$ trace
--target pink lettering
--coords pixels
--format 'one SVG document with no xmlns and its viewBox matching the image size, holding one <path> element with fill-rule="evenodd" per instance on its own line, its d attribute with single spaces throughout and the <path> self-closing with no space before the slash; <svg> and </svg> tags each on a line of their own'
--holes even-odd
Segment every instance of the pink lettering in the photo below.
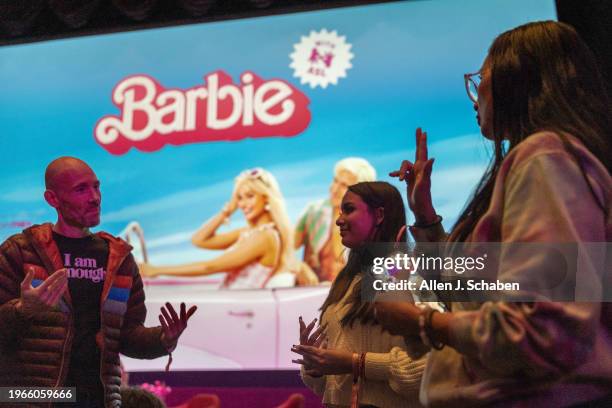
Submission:
<svg viewBox="0 0 612 408">
<path fill-rule="evenodd" d="M 185 90 L 164 88 L 154 79 L 145 75 L 130 76 L 118 83 L 112 94 L 113 103 L 121 110 L 119 116 L 108 115 L 101 118 L 95 126 L 94 135 L 97 142 L 105 149 L 115 155 L 125 154 L 131 147 L 147 152 L 159 150 L 167 144 L 177 145 L 200 142 L 227 140 L 240 140 L 248 137 L 295 136 L 307 128 L 311 115 L 308 109 L 309 100 L 304 94 L 287 82 L 280 80 L 263 80 L 249 70 L 241 74 L 239 84 L 234 84 L 229 76 L 221 70 L 205 75 L 205 84 Z"/>
<path fill-rule="evenodd" d="M 310 62 L 315 63 L 320 61 L 324 63 L 326 67 L 330 67 L 333 59 L 334 55 L 331 53 L 320 54 L 317 49 L 318 48 L 313 48 L 309 60 Z"/>
</svg>

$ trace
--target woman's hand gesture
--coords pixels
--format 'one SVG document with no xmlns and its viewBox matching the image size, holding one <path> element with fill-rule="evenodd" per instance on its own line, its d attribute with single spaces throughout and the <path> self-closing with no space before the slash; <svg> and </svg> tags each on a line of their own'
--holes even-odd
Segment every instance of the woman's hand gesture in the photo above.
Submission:
<svg viewBox="0 0 612 408">
<path fill-rule="evenodd" d="M 306 374 L 315 377 L 319 377 L 323 375 L 344 374 L 352 373 L 352 353 L 348 351 L 327 349 L 327 343 L 325 340 L 321 347 L 317 347 L 302 345 L 296 345 L 292 348 L 292 352 L 302 355 L 303 359 L 293 360 L 293 362 L 304 366 L 304 370 Z"/>
<path fill-rule="evenodd" d="M 236 195 L 234 193 L 231 198 L 222 208 L 221 212 L 225 218 L 229 218 L 235 211 L 237 208 L 237 204 L 238 204 Z"/>
<path fill-rule="evenodd" d="M 436 221 L 437 215 L 433 207 L 431 195 L 431 175 L 434 158 L 428 159 L 427 140 L 427 132 L 422 132 L 421 128 L 417 128 L 416 133 L 416 151 L 414 163 L 407 160 L 403 160 L 399 169 L 388 174 L 392 177 L 398 177 L 400 181 L 405 181 L 407 185 L 407 194 L 409 207 L 415 216 L 416 224 L 429 224 Z"/>
<path fill-rule="evenodd" d="M 317 320 L 316 318 L 306 326 L 301 316 L 299 318 L 299 326 L 300 334 L 299 338 L 300 342 L 300 347 L 302 346 L 309 347 L 313 349 L 321 349 L 324 345 L 326 325 L 319 326 L 312 334 L 312 331 L 316 324 Z M 303 365 L 306 373 L 308 375 L 319 377 L 324 374 L 315 371 L 311 364 L 313 362 L 306 362 L 307 359 L 297 359 L 291 361 L 294 363 Z M 301 354 L 293 346 L 292 351 Z"/>
<path fill-rule="evenodd" d="M 303 345 L 317 347 L 321 346 L 322 343 L 325 338 L 325 330 L 328 325 L 323 325 L 318 327 L 311 335 L 311 333 L 317 321 L 316 317 L 307 327 L 305 324 L 301 316 L 299 317 L 300 341 L 300 345 Z"/>
</svg>

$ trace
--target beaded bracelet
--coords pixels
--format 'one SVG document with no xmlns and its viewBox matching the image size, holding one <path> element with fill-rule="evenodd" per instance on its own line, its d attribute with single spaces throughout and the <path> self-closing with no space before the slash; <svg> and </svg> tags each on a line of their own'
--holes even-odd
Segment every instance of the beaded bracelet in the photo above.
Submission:
<svg viewBox="0 0 612 408">
<path fill-rule="evenodd" d="M 424 314 L 425 314 L 427 308 L 426 308 L 419 314 L 418 318 L 419 328 L 419 336 L 422 342 L 426 347 L 431 348 L 432 346 L 428 336 L 427 335 L 425 329 L 425 318 Z"/>
<path fill-rule="evenodd" d="M 432 323 L 433 315 L 437 310 L 430 308 L 430 310 L 426 316 L 425 325 L 426 334 L 430 340 L 432 347 L 437 350 L 441 350 L 446 345 L 440 341 L 436 342 L 432 340 L 432 335 L 433 327 Z"/>
<path fill-rule="evenodd" d="M 426 306 L 418 316 L 419 330 L 419 336 L 424 345 L 428 347 L 433 348 L 437 350 L 441 350 L 445 345 L 441 342 L 436 342 L 432 341 L 431 331 L 432 327 L 432 315 L 436 310 Z"/>
<path fill-rule="evenodd" d="M 353 353 L 352 356 L 352 366 L 353 380 L 353 384 L 357 383 L 359 378 L 360 372 L 360 368 L 359 364 L 360 360 L 360 357 L 358 353 Z"/>
<path fill-rule="evenodd" d="M 360 376 L 362 379 L 362 381 L 365 380 L 365 364 L 366 354 L 364 351 L 360 356 Z"/>
<path fill-rule="evenodd" d="M 351 408 L 359 408 L 359 399 L 360 387 L 359 378 L 365 378 L 365 359 L 366 353 L 353 353 L 352 358 L 352 364 L 353 380 L 351 396 Z"/>
<path fill-rule="evenodd" d="M 432 222 L 428 224 L 423 224 L 415 222 L 411 227 L 419 228 L 426 229 L 424 228 L 429 228 L 439 224 L 443 221 L 443 217 L 440 215 L 436 215 L 436 221 Z"/>
</svg>

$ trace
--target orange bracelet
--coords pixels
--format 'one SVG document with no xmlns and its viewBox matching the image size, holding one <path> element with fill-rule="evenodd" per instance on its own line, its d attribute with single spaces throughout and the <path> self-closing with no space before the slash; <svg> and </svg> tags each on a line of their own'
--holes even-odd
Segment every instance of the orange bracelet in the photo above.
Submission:
<svg viewBox="0 0 612 408">
<path fill-rule="evenodd" d="M 353 380 L 353 384 L 357 383 L 359 378 L 360 372 L 359 361 L 359 354 L 353 352 L 352 357 L 352 368 Z"/>
<path fill-rule="evenodd" d="M 360 377 L 362 378 L 362 382 L 365 378 L 365 364 L 366 354 L 364 351 L 360 356 Z"/>
<path fill-rule="evenodd" d="M 362 382 L 365 375 L 365 361 L 366 353 L 353 353 L 352 357 L 353 379 L 351 398 L 351 408 L 359 408 L 359 401 L 360 385 L 359 378 L 362 378 Z"/>
<path fill-rule="evenodd" d="M 352 365 L 353 379 L 351 397 L 351 408 L 358 408 L 359 392 L 359 384 L 358 379 L 359 381 L 360 367 L 360 359 L 359 354 L 353 352 L 352 357 Z"/>
</svg>

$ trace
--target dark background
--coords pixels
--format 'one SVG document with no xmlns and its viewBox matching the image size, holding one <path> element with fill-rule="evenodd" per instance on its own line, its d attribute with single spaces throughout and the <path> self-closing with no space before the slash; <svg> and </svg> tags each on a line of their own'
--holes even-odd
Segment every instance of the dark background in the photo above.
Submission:
<svg viewBox="0 0 612 408">
<path fill-rule="evenodd" d="M 268 15 L 388 2 L 383 0 L 357 0 L 349 1 L 317 0 L 130 0 L 0 0 L 0 46 L 79 36 L 145 29 L 184 24 L 189 24 Z M 557 11 L 559 20 L 571 24 L 588 43 L 599 60 L 611 95 L 612 47 L 612 0 L 556 0 Z"/>
</svg>

